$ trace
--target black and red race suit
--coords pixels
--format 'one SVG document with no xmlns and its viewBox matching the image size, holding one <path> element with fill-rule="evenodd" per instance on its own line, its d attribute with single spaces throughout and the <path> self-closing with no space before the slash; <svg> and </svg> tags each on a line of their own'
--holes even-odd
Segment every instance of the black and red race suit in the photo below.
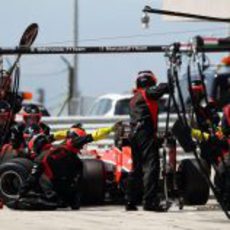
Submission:
<svg viewBox="0 0 230 230">
<path fill-rule="evenodd" d="M 169 92 L 168 84 L 162 83 L 157 86 L 153 86 L 145 89 L 137 89 L 130 103 L 130 122 L 131 128 L 130 141 L 132 152 L 133 168 L 130 174 L 128 179 L 127 194 L 127 202 L 135 204 L 137 203 L 139 194 L 137 192 L 142 190 L 142 183 L 143 185 L 143 204 L 147 206 L 150 205 L 150 206 L 155 204 L 158 205 L 157 193 L 160 168 L 159 167 L 159 154 L 157 138 L 158 108 L 158 104 L 157 100 L 164 94 Z"/>
<path fill-rule="evenodd" d="M 0 161 L 4 161 L 7 159 L 9 159 L 17 157 L 29 158 L 29 159 L 33 160 L 35 156 L 34 154 L 30 154 L 30 152 L 27 147 L 28 141 L 33 135 L 41 133 L 46 135 L 49 136 L 50 134 L 50 128 L 45 124 L 41 122 L 37 125 L 32 126 L 26 126 L 24 122 L 11 122 L 9 126 L 10 126 L 8 130 L 5 134 L 5 137 L 4 142 L 0 151 Z"/>
<path fill-rule="evenodd" d="M 70 205 L 75 201 L 80 200 L 81 183 L 83 167 L 81 159 L 79 157 L 80 149 L 86 144 L 93 141 L 92 134 L 87 135 L 82 137 L 78 137 L 74 139 L 67 140 L 66 143 L 59 147 L 55 147 L 49 144 L 44 145 L 43 149 L 39 155 L 34 159 L 34 165 L 32 169 L 31 173 L 27 180 L 23 185 L 20 192 L 21 196 L 25 196 L 29 190 L 36 186 L 35 185 L 39 183 L 39 178 L 43 178 L 43 182 L 40 183 L 45 195 L 51 192 L 49 191 L 54 191 L 58 198 L 60 198 L 66 203 Z"/>
<path fill-rule="evenodd" d="M 220 154 L 216 154 L 217 171 L 215 176 L 214 179 L 215 185 L 219 193 L 219 196 L 222 200 L 222 202 L 229 211 L 230 209 L 230 138 L 227 139 L 223 140 L 222 139 L 218 145 L 217 143 L 218 149 L 215 150 L 220 152 L 218 153 Z"/>
</svg>

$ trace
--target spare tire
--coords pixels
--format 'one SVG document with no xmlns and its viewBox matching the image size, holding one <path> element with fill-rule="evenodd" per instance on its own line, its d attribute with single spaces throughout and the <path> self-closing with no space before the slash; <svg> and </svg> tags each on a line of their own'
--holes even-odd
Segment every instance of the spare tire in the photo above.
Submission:
<svg viewBox="0 0 230 230">
<path fill-rule="evenodd" d="M 209 196 L 209 187 L 208 183 L 203 174 L 203 173 L 200 168 L 197 161 L 194 159 L 184 159 L 186 160 L 182 160 L 178 168 L 178 187 L 184 200 L 184 204 L 189 205 L 203 205 L 207 203 Z M 206 171 L 206 175 L 210 176 L 210 168 L 206 162 L 202 160 L 201 161 Z"/>
<path fill-rule="evenodd" d="M 25 181 L 29 174 L 32 167 L 32 163 L 30 160 L 21 158 L 17 158 L 8 161 L 0 165 L 0 197 L 3 201 L 5 203 L 14 200 L 18 198 L 19 189 L 23 182 Z"/>
<path fill-rule="evenodd" d="M 103 202 L 104 201 L 105 193 L 105 169 L 104 164 L 102 161 L 95 159 L 83 159 L 83 171 L 82 192 L 82 202 L 85 204 L 98 204 Z"/>
</svg>

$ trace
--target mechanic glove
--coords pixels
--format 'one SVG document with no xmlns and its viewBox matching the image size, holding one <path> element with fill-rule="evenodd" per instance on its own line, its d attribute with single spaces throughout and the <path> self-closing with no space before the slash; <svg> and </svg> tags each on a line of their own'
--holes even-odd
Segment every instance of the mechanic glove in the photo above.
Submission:
<svg viewBox="0 0 230 230">
<path fill-rule="evenodd" d="M 35 162 L 33 166 L 30 174 L 26 180 L 22 185 L 19 191 L 19 196 L 22 197 L 26 195 L 29 191 L 30 190 L 36 186 L 36 185 L 39 181 L 39 179 L 42 173 L 42 168 L 41 164 L 36 163 Z"/>
<path fill-rule="evenodd" d="M 168 93 L 173 92 L 173 88 L 171 87 L 170 86 L 168 83 L 160 83 L 158 86 L 159 89 L 161 90 L 166 94 L 170 94 Z"/>
<path fill-rule="evenodd" d="M 92 134 L 93 141 L 97 141 L 105 138 L 113 131 L 114 131 L 115 127 L 114 126 L 110 126 L 112 127 L 100 128 L 98 129 L 93 132 L 92 132 L 91 136 Z"/>
<path fill-rule="evenodd" d="M 47 136 L 49 143 L 51 143 L 55 141 L 54 135 L 52 134 L 48 135 Z"/>
<path fill-rule="evenodd" d="M 23 141 L 23 134 L 19 128 L 20 127 L 15 126 L 13 127 L 12 127 L 10 131 L 11 131 L 11 135 L 10 138 L 13 148 L 15 149 L 19 148 L 21 144 Z"/>
<path fill-rule="evenodd" d="M 121 129 L 122 123 L 122 121 L 117 121 L 112 127 L 113 131 L 117 131 L 120 127 Z"/>
</svg>

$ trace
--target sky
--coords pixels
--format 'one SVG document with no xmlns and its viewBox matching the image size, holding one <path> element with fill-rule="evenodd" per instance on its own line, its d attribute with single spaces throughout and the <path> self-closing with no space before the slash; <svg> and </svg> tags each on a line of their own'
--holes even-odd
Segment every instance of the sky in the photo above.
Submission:
<svg viewBox="0 0 230 230">
<path fill-rule="evenodd" d="M 162 17 L 157 15 L 151 15 L 150 25 L 148 29 L 143 29 L 140 22 L 142 10 L 146 4 L 156 8 L 160 8 L 162 4 L 162 0 L 153 0 L 151 1 L 143 0 L 78 0 L 79 33 L 78 46 L 131 45 L 167 45 L 177 41 L 189 41 L 194 35 L 221 36 L 226 36 L 228 32 L 228 27 L 224 24 L 217 23 L 189 22 L 171 22 L 162 20 Z M 33 46 L 72 46 L 74 39 L 73 12 L 74 0 L 22 0 L 18 1 L 14 0 L 1 0 L 0 15 L 1 28 L 0 37 L 0 46 L 5 47 L 13 47 L 17 45 L 24 30 L 30 23 L 35 22 L 39 24 L 39 34 Z M 133 87 L 137 72 L 141 70 L 151 69 L 157 76 L 160 81 L 166 81 L 166 68 L 164 54 L 159 54 L 89 54 L 79 55 L 78 79 L 79 89 L 82 96 L 96 97 L 106 93 L 120 93 L 129 92 Z M 32 91 L 36 96 L 36 90 L 40 88 L 44 88 L 46 95 L 45 104 L 51 111 L 54 116 L 57 113 L 67 96 L 68 90 L 68 84 L 67 80 L 68 72 L 66 64 L 62 60 L 60 55 L 33 55 L 25 56 L 21 57 L 21 79 L 20 86 L 21 90 Z M 12 63 L 15 57 L 9 56 L 3 60 L 6 70 L 9 66 L 8 62 Z M 218 63 L 221 55 L 211 55 L 211 59 L 214 63 Z M 72 65 L 73 61 L 73 55 L 63 55 Z"/>
</svg>

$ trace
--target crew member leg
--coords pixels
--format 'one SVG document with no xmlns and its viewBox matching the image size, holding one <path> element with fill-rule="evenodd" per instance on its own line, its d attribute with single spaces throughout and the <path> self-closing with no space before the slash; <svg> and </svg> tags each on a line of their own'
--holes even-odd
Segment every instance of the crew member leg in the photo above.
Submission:
<svg viewBox="0 0 230 230">
<path fill-rule="evenodd" d="M 131 146 L 132 152 L 132 157 L 133 167 L 128 177 L 126 195 L 126 210 L 129 211 L 136 211 L 137 209 L 136 205 L 138 200 L 138 194 L 140 194 L 143 186 L 142 185 L 142 164 L 141 153 L 139 149 L 135 135 L 133 135 L 130 139 Z"/>
</svg>

